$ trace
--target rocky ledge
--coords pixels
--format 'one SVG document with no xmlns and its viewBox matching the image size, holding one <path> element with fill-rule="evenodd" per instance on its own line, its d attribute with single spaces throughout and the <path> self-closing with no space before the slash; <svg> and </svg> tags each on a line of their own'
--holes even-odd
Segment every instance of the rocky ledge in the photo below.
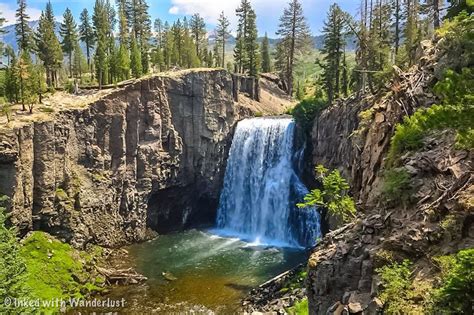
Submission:
<svg viewBox="0 0 474 315">
<path fill-rule="evenodd" d="M 42 230 L 80 247 L 92 242 L 104 246 L 116 246 L 146 239 L 148 228 L 159 232 L 212 222 L 214 217 L 233 128 L 238 120 L 252 114 L 252 109 L 239 105 L 235 93 L 244 92 L 243 83 L 235 89 L 232 76 L 223 70 L 193 70 L 146 78 L 112 91 L 105 96 L 83 108 L 62 110 L 49 119 L 24 124 L 14 128 L 0 128 L 0 194 L 10 196 L 11 221 L 24 233 L 33 230 Z M 250 94 L 255 96 L 255 85 L 252 85 Z"/>
</svg>

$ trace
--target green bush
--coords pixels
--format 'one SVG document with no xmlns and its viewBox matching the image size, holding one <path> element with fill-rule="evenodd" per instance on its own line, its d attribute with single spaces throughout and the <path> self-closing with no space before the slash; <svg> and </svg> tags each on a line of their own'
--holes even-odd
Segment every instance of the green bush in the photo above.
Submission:
<svg viewBox="0 0 474 315">
<path fill-rule="evenodd" d="M 297 124 L 301 126 L 304 130 L 309 131 L 313 124 L 313 122 L 316 117 L 321 111 L 327 107 L 327 100 L 321 97 L 306 99 L 297 104 L 294 108 L 289 111 L 289 112 L 294 118 Z"/>
<path fill-rule="evenodd" d="M 338 170 L 330 171 L 321 165 L 315 167 L 316 178 L 322 183 L 323 189 L 315 189 L 308 193 L 304 198 L 304 203 L 298 203 L 297 207 L 302 208 L 316 206 L 320 206 L 326 208 L 329 214 L 338 218 L 344 222 L 348 221 L 355 216 L 356 210 L 355 204 L 352 198 L 347 194 L 350 187 L 346 180 L 343 178 Z"/>
<path fill-rule="evenodd" d="M 383 191 L 382 192 L 385 199 L 389 201 L 401 201 L 405 203 L 408 201 L 412 188 L 410 182 L 411 177 L 409 173 L 403 168 L 399 169 L 390 169 L 385 172 L 384 175 Z"/>
<path fill-rule="evenodd" d="M 305 315 L 309 314 L 308 301 L 308 300 L 309 299 L 305 298 L 300 301 L 296 302 L 293 306 L 287 309 L 286 310 L 288 314 L 293 315 Z"/>
<path fill-rule="evenodd" d="M 0 314 L 23 313 L 32 313 L 33 309 L 21 307 L 15 307 L 13 310 L 11 305 L 5 305 L 4 301 L 8 298 L 19 299 L 32 299 L 31 288 L 25 283 L 28 275 L 25 262 L 20 253 L 20 245 L 17 239 L 15 229 L 6 227 L 7 216 L 5 214 L 8 198 L 4 196 L 0 196 Z"/>
<path fill-rule="evenodd" d="M 430 283 L 422 280 L 413 279 L 411 271 L 411 267 L 412 263 L 407 259 L 400 263 L 394 263 L 376 269 L 377 273 L 380 277 L 382 285 L 382 290 L 379 297 L 384 304 L 384 313 L 389 314 L 424 314 L 431 306 L 431 299 L 432 287 Z"/>
<path fill-rule="evenodd" d="M 398 157 L 406 151 L 415 150 L 421 148 L 423 144 L 423 138 L 430 132 L 435 130 L 452 129 L 456 131 L 456 144 L 458 148 L 465 149 L 474 149 L 474 69 L 468 68 L 464 68 L 459 74 L 451 70 L 446 71 L 443 80 L 439 81 L 433 89 L 437 96 L 442 100 L 441 105 L 434 105 L 429 108 L 418 109 L 412 116 L 405 116 L 403 123 L 397 125 L 395 131 L 394 135 L 391 140 L 391 144 L 388 156 L 389 165 L 394 163 Z"/>
<path fill-rule="evenodd" d="M 391 144 L 388 156 L 390 164 L 394 163 L 397 158 L 406 151 L 415 150 L 421 148 L 423 144 L 423 139 L 430 131 L 450 128 L 457 131 L 456 144 L 458 148 L 472 149 L 474 142 L 473 124 L 474 120 L 474 106 L 450 105 L 435 105 L 426 109 L 419 109 L 411 116 L 406 116 L 402 124 L 397 124 L 395 133 L 391 140 Z"/>
<path fill-rule="evenodd" d="M 474 249 L 470 249 L 462 250 L 453 256 L 445 256 L 439 257 L 435 260 L 438 264 L 441 270 L 441 287 L 434 292 L 434 309 L 444 313 L 455 314 L 468 314 L 472 311 L 474 306 L 473 302 L 474 292 Z"/>
</svg>

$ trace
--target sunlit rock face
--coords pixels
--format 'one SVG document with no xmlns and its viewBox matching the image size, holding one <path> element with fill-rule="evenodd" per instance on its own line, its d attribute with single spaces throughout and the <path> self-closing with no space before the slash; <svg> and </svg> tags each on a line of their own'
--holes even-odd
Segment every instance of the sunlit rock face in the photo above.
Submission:
<svg viewBox="0 0 474 315">
<path fill-rule="evenodd" d="M 168 76 L 156 76 L 138 81 L 124 88 L 115 90 L 101 99 L 81 109 L 67 110 L 56 113 L 53 119 L 27 124 L 19 128 L 0 131 L 0 193 L 11 197 L 11 220 L 24 232 L 34 229 L 44 230 L 78 246 L 92 242 L 108 246 L 113 246 L 145 239 L 147 227 L 157 230 L 179 229 L 185 226 L 213 222 L 225 168 L 225 162 L 234 126 L 241 116 L 250 113 L 234 101 L 232 77 L 226 72 L 219 70 L 188 71 Z"/>
</svg>

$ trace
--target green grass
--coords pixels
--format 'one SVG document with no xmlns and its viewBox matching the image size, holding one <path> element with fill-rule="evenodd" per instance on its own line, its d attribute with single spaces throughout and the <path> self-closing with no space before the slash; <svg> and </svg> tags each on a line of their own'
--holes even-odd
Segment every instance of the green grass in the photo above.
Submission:
<svg viewBox="0 0 474 315">
<path fill-rule="evenodd" d="M 61 299 L 80 298 L 87 296 L 89 293 L 96 292 L 101 290 L 100 286 L 104 281 L 101 277 L 91 279 L 91 274 L 86 271 L 86 266 L 94 260 L 95 255 L 99 254 L 98 250 L 93 254 L 77 251 L 68 244 L 63 243 L 50 237 L 45 233 L 37 231 L 28 236 L 23 243 L 20 250 L 20 254 L 24 260 L 27 268 L 27 275 L 26 284 L 32 290 L 31 295 L 44 301 L 49 301 L 57 298 Z M 51 308 L 46 308 L 45 311 L 55 311 Z"/>
</svg>

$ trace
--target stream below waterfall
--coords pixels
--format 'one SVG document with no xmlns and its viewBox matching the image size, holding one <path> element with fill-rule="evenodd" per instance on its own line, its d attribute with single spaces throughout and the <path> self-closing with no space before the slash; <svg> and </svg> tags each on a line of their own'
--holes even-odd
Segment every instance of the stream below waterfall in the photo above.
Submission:
<svg viewBox="0 0 474 315">
<path fill-rule="evenodd" d="M 129 253 L 129 264 L 133 265 L 137 271 L 148 277 L 148 281 L 142 285 L 113 287 L 111 291 L 105 298 L 117 299 L 124 298 L 127 302 L 126 308 L 120 314 L 148 314 L 154 311 L 158 314 L 166 314 L 175 312 L 184 313 L 192 310 L 200 314 L 207 314 L 207 310 L 220 314 L 233 314 L 238 311 L 241 299 L 254 287 L 279 274 L 304 262 L 307 257 L 305 252 L 299 249 L 258 246 L 243 242 L 236 238 L 226 238 L 217 236 L 206 231 L 191 230 L 160 236 L 156 239 L 145 243 L 133 245 L 126 248 Z M 170 281 L 164 277 L 163 273 L 174 279 Z"/>
</svg>

